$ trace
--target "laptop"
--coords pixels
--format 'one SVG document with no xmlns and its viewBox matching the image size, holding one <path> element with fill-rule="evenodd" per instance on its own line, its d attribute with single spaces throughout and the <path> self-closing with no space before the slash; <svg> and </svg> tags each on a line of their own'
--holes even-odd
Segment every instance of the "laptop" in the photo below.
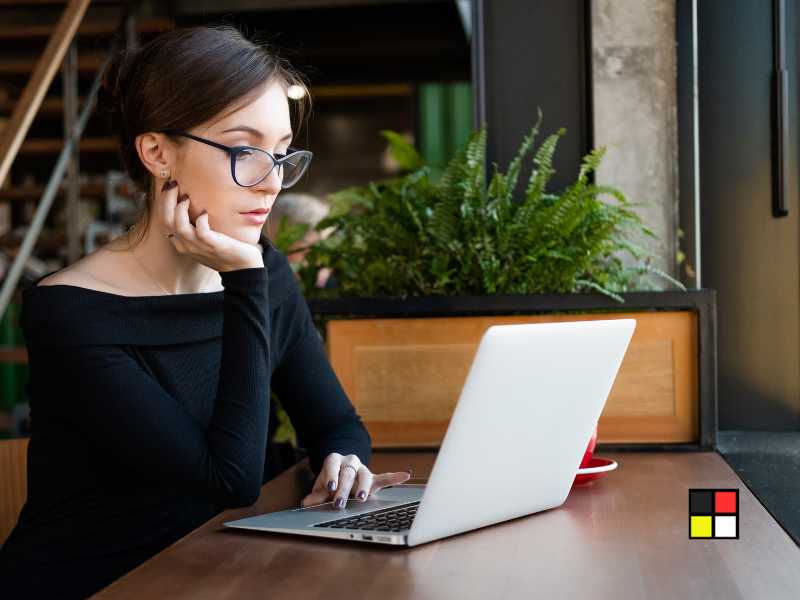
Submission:
<svg viewBox="0 0 800 600">
<path fill-rule="evenodd" d="M 489 326 L 481 340 L 426 484 L 402 484 L 381 489 L 364 502 L 349 497 L 345 509 L 334 508 L 333 501 L 314 506 L 295 508 L 224 522 L 230 528 L 411 547 L 561 506 L 568 496 L 578 468 L 611 389 L 634 331 L 636 319 L 582 321 Z"/>
</svg>

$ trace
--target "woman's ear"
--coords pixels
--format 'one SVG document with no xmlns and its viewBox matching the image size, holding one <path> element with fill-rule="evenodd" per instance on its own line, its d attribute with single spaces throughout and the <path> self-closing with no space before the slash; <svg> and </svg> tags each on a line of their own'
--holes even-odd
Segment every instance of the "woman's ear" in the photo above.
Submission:
<svg viewBox="0 0 800 600">
<path fill-rule="evenodd" d="M 135 139 L 134 144 L 140 159 L 147 170 L 157 179 L 169 179 L 173 176 L 174 156 L 172 145 L 164 134 L 153 132 L 149 132 L 138 135 Z"/>
</svg>

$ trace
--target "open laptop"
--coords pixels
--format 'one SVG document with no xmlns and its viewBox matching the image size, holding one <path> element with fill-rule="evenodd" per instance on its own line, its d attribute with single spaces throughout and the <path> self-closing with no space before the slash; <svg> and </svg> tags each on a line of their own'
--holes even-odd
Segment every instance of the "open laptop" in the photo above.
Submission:
<svg viewBox="0 0 800 600">
<path fill-rule="evenodd" d="M 311 507 L 289 509 L 223 523 L 226 527 L 404 546 L 413 546 L 557 507 L 565 502 L 588 443 L 609 394 L 635 328 L 635 319 L 619 319 L 570 322 L 489 326 L 482 337 L 449 425 L 426 484 L 402 484 L 381 489 L 363 502 L 350 497 L 344 509 L 335 508 L 332 501 Z"/>
</svg>

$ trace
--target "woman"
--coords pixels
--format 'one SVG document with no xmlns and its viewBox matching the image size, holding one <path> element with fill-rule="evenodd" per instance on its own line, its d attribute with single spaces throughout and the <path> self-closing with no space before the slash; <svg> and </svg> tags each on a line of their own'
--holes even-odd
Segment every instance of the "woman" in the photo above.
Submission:
<svg viewBox="0 0 800 600">
<path fill-rule="evenodd" d="M 264 218 L 282 188 L 291 186 L 307 168 L 311 153 L 288 149 L 293 135 L 287 86 L 301 83 L 286 64 L 229 26 L 179 29 L 163 34 L 135 51 L 119 54 L 106 73 L 101 101 L 109 112 L 126 170 L 147 193 L 143 213 L 130 231 L 65 269 L 48 276 L 24 290 L 21 321 L 29 353 L 30 376 L 26 386 L 31 408 L 31 436 L 28 454 L 28 497 L 16 526 L 0 552 L 0 586 L 5 596 L 86 598 L 225 509 L 254 504 L 264 483 L 270 388 L 278 393 L 308 454 L 316 480 L 303 506 L 332 500 L 340 508 L 351 494 L 360 502 L 379 489 L 408 480 L 408 472 L 373 474 L 368 468 L 371 439 L 333 372 L 287 260 L 261 233 Z"/>
</svg>

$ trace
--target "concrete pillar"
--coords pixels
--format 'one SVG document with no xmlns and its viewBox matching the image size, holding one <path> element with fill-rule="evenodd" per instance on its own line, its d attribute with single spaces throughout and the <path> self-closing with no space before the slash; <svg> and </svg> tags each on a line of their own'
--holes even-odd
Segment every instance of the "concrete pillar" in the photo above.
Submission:
<svg viewBox="0 0 800 600">
<path fill-rule="evenodd" d="M 635 207 L 647 226 L 658 236 L 658 240 L 645 237 L 637 241 L 646 247 L 655 258 L 654 265 L 673 276 L 677 274 L 678 228 L 678 148 L 676 98 L 675 0 L 592 0 L 592 58 L 594 146 L 608 146 L 607 154 L 596 178 L 598 183 L 612 185 L 620 189 L 630 201 L 649 203 L 646 207 Z"/>
</svg>

